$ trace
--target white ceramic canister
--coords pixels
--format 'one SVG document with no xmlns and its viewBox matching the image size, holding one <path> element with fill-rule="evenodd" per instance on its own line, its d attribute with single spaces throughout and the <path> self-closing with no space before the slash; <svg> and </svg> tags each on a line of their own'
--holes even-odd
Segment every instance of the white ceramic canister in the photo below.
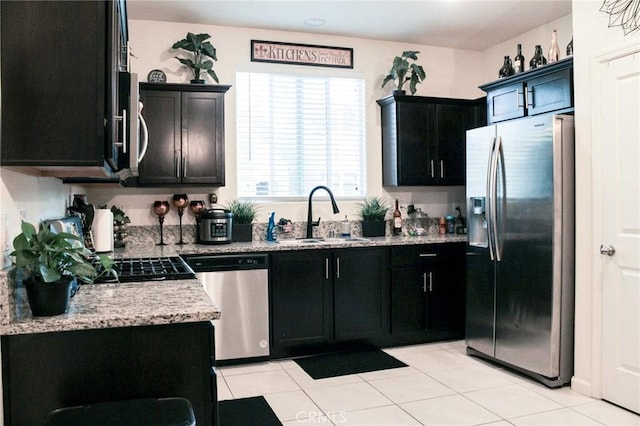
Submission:
<svg viewBox="0 0 640 426">
<path fill-rule="evenodd" d="M 108 209 L 96 209 L 93 224 L 93 232 L 94 248 L 96 252 L 100 253 L 113 251 L 114 244 L 113 221 L 113 213 Z"/>
</svg>

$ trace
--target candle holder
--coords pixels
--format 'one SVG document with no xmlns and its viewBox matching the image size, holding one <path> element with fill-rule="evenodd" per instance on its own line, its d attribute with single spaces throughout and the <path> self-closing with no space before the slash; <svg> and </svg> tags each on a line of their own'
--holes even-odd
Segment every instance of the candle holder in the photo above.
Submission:
<svg viewBox="0 0 640 426">
<path fill-rule="evenodd" d="M 190 202 L 189 206 L 190 212 L 194 215 L 196 223 L 196 240 L 199 240 L 200 230 L 200 215 L 205 208 L 204 200 L 195 200 Z"/>
<path fill-rule="evenodd" d="M 184 244 L 182 232 L 182 219 L 184 208 L 189 205 L 188 198 L 186 194 L 174 194 L 172 200 L 173 205 L 177 210 L 179 218 L 179 240 L 176 244 L 180 245 Z"/>
<path fill-rule="evenodd" d="M 154 212 L 158 217 L 160 229 L 160 242 L 155 245 L 166 245 L 163 240 L 163 227 L 164 219 L 165 215 L 170 211 L 170 204 L 166 201 L 154 201 L 153 208 Z"/>
</svg>

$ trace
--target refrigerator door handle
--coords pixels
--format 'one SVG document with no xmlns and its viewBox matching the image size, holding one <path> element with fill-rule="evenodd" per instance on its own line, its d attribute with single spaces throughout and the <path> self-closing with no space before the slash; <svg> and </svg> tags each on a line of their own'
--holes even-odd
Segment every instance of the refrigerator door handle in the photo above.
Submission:
<svg viewBox="0 0 640 426">
<path fill-rule="evenodd" d="M 494 168 L 493 173 L 493 179 L 494 179 L 492 187 L 493 192 L 491 196 L 491 201 L 492 203 L 491 208 L 493 217 L 491 222 L 493 239 L 493 244 L 495 253 L 496 261 L 501 262 L 501 255 L 500 244 L 498 234 L 497 196 L 498 176 L 498 168 L 501 163 L 503 166 L 503 159 L 504 157 L 502 143 L 502 138 L 498 136 L 496 147 L 494 151 L 495 160 L 493 164 Z"/>
<path fill-rule="evenodd" d="M 486 201 L 485 205 L 487 226 L 487 242 L 491 260 L 494 261 L 494 253 L 492 231 L 492 222 L 493 224 L 492 212 L 493 176 L 494 176 L 493 167 L 497 138 L 493 137 L 491 141 L 491 145 L 487 168 L 486 187 Z"/>
</svg>

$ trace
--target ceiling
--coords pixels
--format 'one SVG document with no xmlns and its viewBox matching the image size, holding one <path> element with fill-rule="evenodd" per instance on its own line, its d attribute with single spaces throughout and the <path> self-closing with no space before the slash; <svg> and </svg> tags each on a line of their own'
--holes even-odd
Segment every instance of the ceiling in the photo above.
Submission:
<svg viewBox="0 0 640 426">
<path fill-rule="evenodd" d="M 295 1 L 275 0 L 192 0 L 128 0 L 127 4 L 129 19 L 191 23 L 211 25 L 243 27 L 322 34 L 393 41 L 480 51 L 571 13 L 571 0 L 354 0 L 299 0 Z"/>
</svg>

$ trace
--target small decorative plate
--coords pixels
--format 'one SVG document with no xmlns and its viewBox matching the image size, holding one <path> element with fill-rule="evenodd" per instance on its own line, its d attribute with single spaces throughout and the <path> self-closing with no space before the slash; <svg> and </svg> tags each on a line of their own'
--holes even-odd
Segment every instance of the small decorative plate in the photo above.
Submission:
<svg viewBox="0 0 640 426">
<path fill-rule="evenodd" d="M 147 77 L 147 81 L 150 83 L 166 83 L 167 80 L 166 75 L 163 71 L 158 69 L 155 69 L 150 71 Z"/>
</svg>

